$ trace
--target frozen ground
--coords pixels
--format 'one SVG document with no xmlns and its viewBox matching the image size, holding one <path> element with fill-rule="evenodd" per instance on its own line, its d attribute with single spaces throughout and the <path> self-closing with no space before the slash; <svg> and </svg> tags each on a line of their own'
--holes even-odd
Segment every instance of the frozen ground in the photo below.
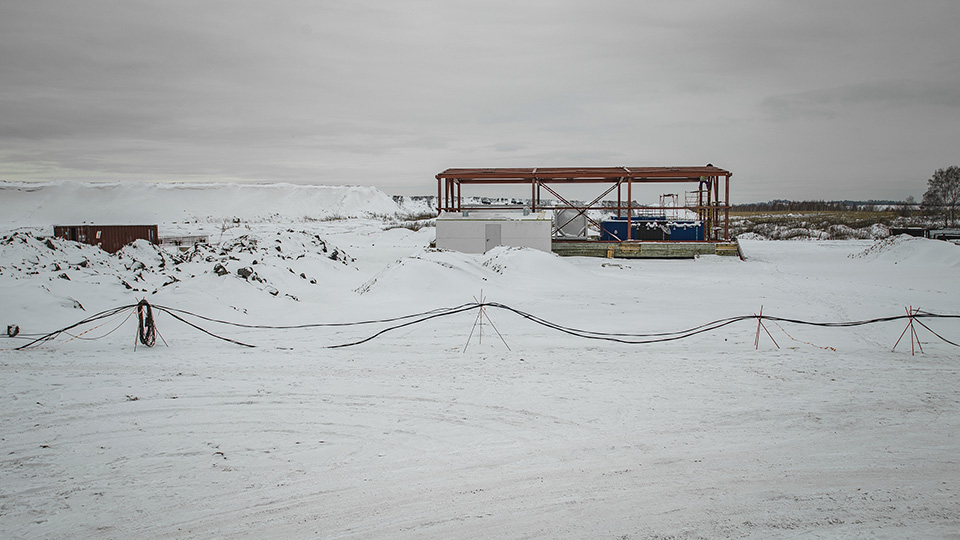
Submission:
<svg viewBox="0 0 960 540">
<path fill-rule="evenodd" d="M 11 351 L 26 340 L 0 338 L 0 537 L 7 538 L 859 538 L 960 538 L 960 369 L 957 350 L 920 328 L 924 354 L 911 355 L 907 338 L 892 352 L 905 321 L 850 328 L 822 328 L 766 323 L 780 349 L 764 333 L 755 351 L 756 322 L 746 321 L 679 341 L 640 346 L 585 340 L 544 328 L 503 310 L 487 310 L 510 349 L 486 325 L 463 351 L 477 314 L 472 311 L 392 331 L 363 345 L 339 350 L 324 347 L 368 337 L 384 325 L 293 330 L 246 330 L 203 322 L 210 331 L 258 346 L 252 349 L 215 340 L 160 312 L 157 327 L 168 346 L 135 347 L 135 315 L 120 327 L 121 316 L 75 339 L 65 335 L 37 350 Z M 744 242 L 748 260 L 714 257 L 677 261 L 564 258 L 533 251 L 500 248 L 482 256 L 428 250 L 433 230 L 385 229 L 382 219 L 314 220 L 277 216 L 224 231 L 214 219 L 192 221 L 179 216 L 161 222 L 161 233 L 215 232 L 212 247 L 181 253 L 139 244 L 111 257 L 92 247 L 39 239 L 53 231 L 23 218 L 0 229 L 0 324 L 18 324 L 24 334 L 54 330 L 105 309 L 147 298 L 149 302 L 249 324 L 343 322 L 402 315 L 470 302 L 480 295 L 565 325 L 611 333 L 673 331 L 729 316 L 757 313 L 821 321 L 853 320 L 901 314 L 910 305 L 933 312 L 958 314 L 960 246 L 903 237 L 877 242 Z M 960 342 L 960 320 L 925 320 L 947 339 Z M 230 215 L 253 215 L 253 208 L 237 203 Z M 251 268 L 257 277 L 240 278 L 239 268 Z"/>
</svg>

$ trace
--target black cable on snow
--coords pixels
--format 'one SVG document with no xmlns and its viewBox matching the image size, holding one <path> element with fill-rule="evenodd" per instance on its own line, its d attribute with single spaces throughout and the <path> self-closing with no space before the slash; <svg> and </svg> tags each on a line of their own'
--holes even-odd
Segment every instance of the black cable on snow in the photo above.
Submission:
<svg viewBox="0 0 960 540">
<path fill-rule="evenodd" d="M 198 330 L 215 338 L 242 346 L 251 348 L 255 348 L 255 345 L 245 343 L 221 336 L 213 333 L 187 320 L 168 310 L 168 308 L 162 308 L 157 306 L 158 310 L 165 312 L 176 319 Z"/>
<path fill-rule="evenodd" d="M 210 322 L 242 328 L 255 329 L 274 329 L 279 330 L 334 327 L 345 327 L 393 322 L 421 317 L 434 314 L 457 310 L 466 307 L 475 308 L 477 303 L 467 303 L 455 307 L 441 308 L 419 313 L 394 317 L 390 318 L 339 323 L 310 323 L 295 325 L 257 325 L 241 323 L 208 317 L 185 310 L 157 305 L 153 306 L 172 315 L 174 312 Z"/>
<path fill-rule="evenodd" d="M 381 319 L 341 323 L 315 323 L 285 326 L 267 325 L 253 325 L 216 319 L 184 310 L 157 305 L 152 306 L 145 300 L 141 300 L 138 304 L 118 307 L 98 313 L 69 326 L 42 336 L 16 349 L 23 350 L 56 338 L 59 335 L 79 326 L 117 315 L 125 310 L 136 308 L 139 320 L 138 335 L 139 342 L 151 348 L 155 344 L 156 332 L 153 309 L 164 312 L 183 323 L 214 338 L 245 347 L 256 346 L 216 334 L 185 318 L 192 317 L 210 322 L 242 328 L 276 330 L 284 330 L 329 327 L 344 327 L 405 321 L 383 329 L 365 338 L 351 342 L 326 346 L 331 349 L 357 346 L 373 340 L 389 332 L 435 319 L 454 315 L 475 309 L 494 308 L 507 311 L 543 327 L 580 338 L 638 345 L 674 341 L 713 331 L 735 323 L 747 320 L 766 320 L 791 324 L 824 327 L 853 327 L 908 319 L 914 320 L 944 342 L 960 348 L 960 345 L 945 338 L 928 327 L 919 319 L 932 318 L 960 318 L 960 315 L 942 314 L 920 311 L 909 314 L 854 321 L 826 322 L 809 321 L 765 315 L 748 315 L 719 319 L 688 329 L 671 332 L 647 333 L 618 333 L 591 331 L 562 325 L 501 303 L 470 303 L 407 315 Z"/>
<path fill-rule="evenodd" d="M 136 305 L 127 305 L 120 307 L 109 309 L 93 315 L 73 324 L 55 331 L 51 332 L 33 340 L 26 344 L 16 348 L 15 350 L 22 350 L 39 345 L 46 342 L 54 339 L 60 335 L 74 328 L 99 320 L 113 316 L 124 311 L 136 307 Z"/>
<path fill-rule="evenodd" d="M 456 314 L 475 309 L 482 306 L 482 304 L 465 304 L 460 307 L 427 316 L 422 318 L 407 322 L 384 329 L 364 339 L 358 341 L 325 347 L 326 348 L 344 348 L 362 344 L 372 340 L 388 332 L 437 318 Z"/>
<path fill-rule="evenodd" d="M 683 339 L 702 333 L 712 331 L 743 320 L 754 319 L 756 316 L 742 316 L 716 320 L 693 328 L 676 332 L 670 332 L 647 334 L 607 333 L 596 332 L 563 326 L 500 303 L 488 303 L 483 306 L 506 310 L 542 326 L 567 334 L 583 338 L 629 344 L 648 344 L 672 341 Z M 638 340 L 623 339 L 628 337 L 647 338 L 653 338 Z"/>
<path fill-rule="evenodd" d="M 938 338 L 947 343 L 960 348 L 960 344 L 948 340 L 936 332 L 934 331 L 921 321 L 917 320 L 916 322 L 922 326 L 929 331 Z"/>
<path fill-rule="evenodd" d="M 148 347 L 154 347 L 156 340 L 156 329 L 151 306 L 144 298 L 137 304 L 137 312 L 139 321 L 138 332 L 138 336 L 140 343 Z"/>
<path fill-rule="evenodd" d="M 96 327 L 78 334 L 72 334 L 69 332 L 63 332 L 72 338 L 87 341 L 94 341 L 102 339 L 112 334 L 125 324 L 128 319 L 133 316 L 134 311 L 130 310 L 126 317 L 116 326 L 112 329 L 101 335 L 92 337 L 85 337 L 84 334 L 102 326 L 107 323 L 105 321 Z M 114 316 L 118 316 L 122 314 L 121 312 Z"/>
<path fill-rule="evenodd" d="M 713 321 L 688 329 L 670 332 L 646 333 L 619 333 L 601 332 L 579 329 L 560 325 L 503 304 L 493 302 L 484 304 L 484 306 L 493 307 L 510 311 L 543 326 L 582 337 L 594 336 L 611 337 L 654 338 L 700 333 L 701 329 L 714 329 L 728 324 L 746 319 L 753 319 L 755 316 L 743 316 L 726 318 Z"/>
</svg>

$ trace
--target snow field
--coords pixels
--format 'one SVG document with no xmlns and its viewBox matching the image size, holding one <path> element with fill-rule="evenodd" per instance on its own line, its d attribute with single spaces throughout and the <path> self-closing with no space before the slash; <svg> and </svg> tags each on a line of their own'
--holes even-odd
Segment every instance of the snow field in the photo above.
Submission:
<svg viewBox="0 0 960 540">
<path fill-rule="evenodd" d="M 135 316 L 102 340 L 63 337 L 34 351 L 10 351 L 24 340 L 0 339 L 0 536 L 7 538 L 783 538 L 950 538 L 959 528 L 960 373 L 956 349 L 919 328 L 925 354 L 910 355 L 907 338 L 891 353 L 905 321 L 842 329 L 765 323 L 781 349 L 763 334 L 755 351 L 756 322 L 746 321 L 679 341 L 639 346 L 587 340 L 551 331 L 503 310 L 487 309 L 510 349 L 485 325 L 463 351 L 477 314 L 473 311 L 398 329 L 356 348 L 323 348 L 372 335 L 384 325 L 276 331 L 234 328 L 203 322 L 204 328 L 259 347 L 250 349 L 215 340 L 159 312 L 156 325 L 169 346 L 135 347 Z M 50 233 L 20 226 L 0 232 L 2 323 L 18 323 L 25 334 L 57 329 L 98 311 L 147 298 L 149 302 L 243 323 L 286 324 L 353 321 L 409 314 L 470 302 L 480 295 L 568 326 L 616 332 L 676 331 L 724 317 L 757 313 L 817 321 L 853 320 L 901 314 L 906 305 L 956 315 L 960 248 L 944 242 L 903 238 L 872 242 L 743 242 L 748 259 L 709 257 L 683 261 L 564 258 L 528 250 L 499 248 L 481 256 L 429 250 L 432 231 L 383 230 L 383 221 L 368 219 L 284 223 L 244 223 L 193 256 L 137 244 L 115 256 L 55 239 L 53 250 L 36 237 Z M 960 321 L 930 318 L 923 322 L 955 342 L 960 338 Z M 190 234 L 210 224 L 166 222 L 160 228 Z M 113 319 L 83 337 L 99 337 L 122 322 Z M 237 275 L 238 268 L 253 268 L 261 281 Z M 221 277 L 212 271 L 218 262 L 229 270 Z M 349 258 L 330 259 L 334 248 Z"/>
</svg>

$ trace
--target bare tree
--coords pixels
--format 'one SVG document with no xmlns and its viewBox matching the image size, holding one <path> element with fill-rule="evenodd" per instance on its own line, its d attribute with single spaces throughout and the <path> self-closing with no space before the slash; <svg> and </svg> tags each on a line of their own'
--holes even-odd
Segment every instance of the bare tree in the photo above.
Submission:
<svg viewBox="0 0 960 540">
<path fill-rule="evenodd" d="M 910 217 L 916 204 L 914 197 L 910 194 L 901 204 L 899 210 L 899 215 L 902 217 Z"/>
<path fill-rule="evenodd" d="M 923 206 L 943 214 L 945 226 L 953 226 L 956 221 L 958 206 L 960 206 L 960 166 L 951 166 L 946 169 L 938 169 L 928 181 L 928 188 L 923 197 Z"/>
</svg>

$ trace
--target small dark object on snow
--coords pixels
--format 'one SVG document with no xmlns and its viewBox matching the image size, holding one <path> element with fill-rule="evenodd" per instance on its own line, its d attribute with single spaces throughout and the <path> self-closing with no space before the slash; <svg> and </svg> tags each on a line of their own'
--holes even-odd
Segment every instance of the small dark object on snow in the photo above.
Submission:
<svg viewBox="0 0 960 540">
<path fill-rule="evenodd" d="M 214 266 L 214 272 L 219 276 L 223 276 L 229 273 L 225 267 L 222 264 L 218 263 Z"/>
<path fill-rule="evenodd" d="M 249 267 L 242 267 L 237 270 L 237 274 L 245 279 L 249 279 L 254 273 L 253 269 Z"/>
<path fill-rule="evenodd" d="M 56 247 L 50 239 L 47 239 L 44 243 L 45 246 L 52 250 L 56 250 L 57 249 Z"/>
<path fill-rule="evenodd" d="M 63 273 L 58 276 L 58 277 L 69 281 L 70 280 L 69 276 L 65 273 Z"/>
<path fill-rule="evenodd" d="M 8 325 L 7 329 L 7 333 L 8 337 L 15 337 L 19 334 L 20 330 L 19 326 L 14 324 L 15 325 Z"/>
</svg>

